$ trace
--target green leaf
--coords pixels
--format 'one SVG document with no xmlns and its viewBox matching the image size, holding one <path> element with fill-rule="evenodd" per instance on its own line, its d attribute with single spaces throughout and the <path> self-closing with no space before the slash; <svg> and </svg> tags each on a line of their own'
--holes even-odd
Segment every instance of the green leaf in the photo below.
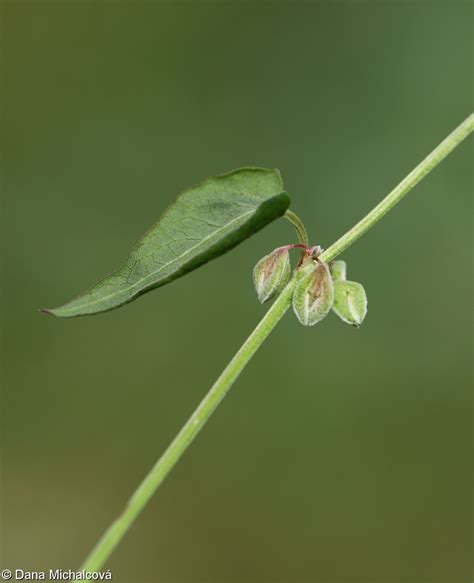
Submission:
<svg viewBox="0 0 474 583">
<path fill-rule="evenodd" d="M 289 195 L 284 192 L 281 177 L 278 171 L 260 168 L 242 168 L 229 173 L 206 179 L 201 183 L 184 191 L 137 244 L 130 254 L 124 266 L 100 281 L 87 291 L 63 306 L 45 311 L 58 317 L 71 317 L 108 311 L 134 300 L 140 295 L 168 283 L 225 253 L 262 228 L 285 213 L 290 203 Z"/>
<path fill-rule="evenodd" d="M 349 281 L 336 281 L 334 284 L 334 302 L 332 308 L 335 313 L 345 322 L 358 327 L 362 324 L 367 312 L 367 298 L 364 287 L 360 283 Z"/>
</svg>

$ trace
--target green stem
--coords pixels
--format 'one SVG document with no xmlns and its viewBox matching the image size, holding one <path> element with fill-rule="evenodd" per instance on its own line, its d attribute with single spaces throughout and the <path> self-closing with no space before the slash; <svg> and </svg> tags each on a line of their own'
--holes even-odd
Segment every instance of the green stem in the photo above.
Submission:
<svg viewBox="0 0 474 583">
<path fill-rule="evenodd" d="M 179 433 L 140 485 L 121 514 L 112 524 L 99 541 L 81 568 L 90 572 L 99 570 L 103 565 L 144 507 L 206 422 L 247 364 L 290 306 L 295 282 L 294 277 L 288 284 L 223 372 Z M 323 253 L 320 257 L 325 261 L 331 261 L 370 228 L 396 204 L 410 190 L 463 140 L 474 130 L 474 115 L 471 115 L 457 128 L 428 156 L 380 203 L 365 217 Z M 294 213 L 290 213 L 289 221 L 293 222 Z"/>
<path fill-rule="evenodd" d="M 224 370 L 195 411 L 188 420 L 179 433 L 137 489 L 120 516 L 115 520 L 99 541 L 81 568 L 90 572 L 99 570 L 115 548 L 138 515 L 206 422 L 230 388 L 233 383 L 258 349 L 282 317 L 290 305 L 294 286 L 294 279 L 292 279 Z"/>
<path fill-rule="evenodd" d="M 371 211 L 353 227 L 321 254 L 320 258 L 327 262 L 339 255 L 367 231 L 371 228 L 395 205 L 426 175 L 432 170 L 458 145 L 474 130 L 474 114 L 471 114 L 450 134 L 421 162 Z"/>
<path fill-rule="evenodd" d="M 284 216 L 288 221 L 292 223 L 296 230 L 299 240 L 299 242 L 307 247 L 309 246 L 309 240 L 306 229 L 303 223 L 299 217 L 291 210 L 287 210 Z"/>
</svg>

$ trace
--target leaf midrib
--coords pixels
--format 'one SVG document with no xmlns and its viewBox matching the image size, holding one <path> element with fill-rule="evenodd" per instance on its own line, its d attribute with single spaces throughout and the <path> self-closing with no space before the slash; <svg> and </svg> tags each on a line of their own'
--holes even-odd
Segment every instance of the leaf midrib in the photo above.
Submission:
<svg viewBox="0 0 474 583">
<path fill-rule="evenodd" d="M 132 290 L 143 282 L 156 275 L 165 268 L 186 256 L 204 243 L 229 227 L 234 223 L 241 220 L 248 215 L 255 213 L 255 210 L 251 210 L 234 219 L 221 228 L 216 230 L 210 235 L 200 240 L 199 243 L 190 248 L 180 255 L 179 256 L 164 264 L 157 270 L 138 280 L 133 284 L 126 288 L 103 297 L 98 300 L 94 300 L 89 302 L 80 304 L 82 307 L 100 304 L 111 298 Z"/>
</svg>

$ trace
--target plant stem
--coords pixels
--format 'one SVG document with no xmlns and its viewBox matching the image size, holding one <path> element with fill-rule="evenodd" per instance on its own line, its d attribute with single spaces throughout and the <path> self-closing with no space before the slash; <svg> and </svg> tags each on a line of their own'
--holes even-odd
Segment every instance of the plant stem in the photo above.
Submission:
<svg viewBox="0 0 474 583">
<path fill-rule="evenodd" d="M 185 424 L 179 433 L 143 481 L 127 504 L 123 512 L 112 524 L 99 541 L 81 568 L 90 572 L 99 570 L 140 512 L 211 415 L 230 388 L 233 383 L 258 349 L 282 317 L 290 305 L 293 292 L 294 282 L 294 277 L 288 284 L 267 312 L 263 318 L 219 377 L 201 403 Z"/>
<path fill-rule="evenodd" d="M 308 247 L 309 243 L 309 240 L 306 229 L 301 219 L 291 210 L 287 210 L 284 216 L 288 221 L 292 223 L 295 228 L 300 242 L 304 247 Z"/>
<path fill-rule="evenodd" d="M 247 364 L 290 306 L 295 282 L 294 276 L 217 380 L 203 400 L 171 444 L 145 478 L 129 501 L 121 515 L 116 519 L 102 537 L 84 563 L 82 569 L 91 572 L 99 570 L 152 496 L 209 418 Z M 324 261 L 331 261 L 382 218 L 410 190 L 463 140 L 474 130 L 474 115 L 471 115 L 457 128 L 429 155 L 389 194 L 368 214 L 350 230 L 319 256 Z M 303 239 L 302 244 L 308 246 L 306 232 L 302 223 L 294 213 L 288 212 L 286 216 L 297 228 Z"/>
<path fill-rule="evenodd" d="M 328 262 L 340 254 L 371 228 L 395 205 L 426 175 L 432 170 L 458 145 L 474 130 L 474 114 L 471 114 L 450 134 L 421 162 L 371 211 L 353 227 L 321 254 L 321 260 Z"/>
</svg>

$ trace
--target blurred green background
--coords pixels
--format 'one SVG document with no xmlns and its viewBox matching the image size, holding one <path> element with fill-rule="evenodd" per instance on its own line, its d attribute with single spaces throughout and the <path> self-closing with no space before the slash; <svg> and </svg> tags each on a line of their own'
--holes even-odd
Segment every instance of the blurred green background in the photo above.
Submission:
<svg viewBox="0 0 474 583">
<path fill-rule="evenodd" d="M 3 2 L 4 185 L 3 246 L 3 414 L 2 567 L 30 569 L 76 568 L 263 314 L 252 287 L 251 270 L 262 254 L 296 239 L 289 224 L 280 220 L 225 257 L 111 314 L 61 321 L 37 313 L 36 308 L 59 305 L 120 265 L 132 245 L 182 189 L 207 176 L 248 164 L 280 168 L 295 211 L 304 218 L 314 243 L 328 246 L 382 198 L 400 179 L 469 114 L 472 102 L 472 3 L 407 2 L 64 2 Z M 358 332 L 332 316 L 316 327 L 305 329 L 288 313 L 107 564 L 120 583 L 462 583 L 471 578 L 472 143 L 464 143 L 367 235 L 345 253 L 350 278 L 363 282 L 369 295 L 369 317 Z"/>
</svg>

